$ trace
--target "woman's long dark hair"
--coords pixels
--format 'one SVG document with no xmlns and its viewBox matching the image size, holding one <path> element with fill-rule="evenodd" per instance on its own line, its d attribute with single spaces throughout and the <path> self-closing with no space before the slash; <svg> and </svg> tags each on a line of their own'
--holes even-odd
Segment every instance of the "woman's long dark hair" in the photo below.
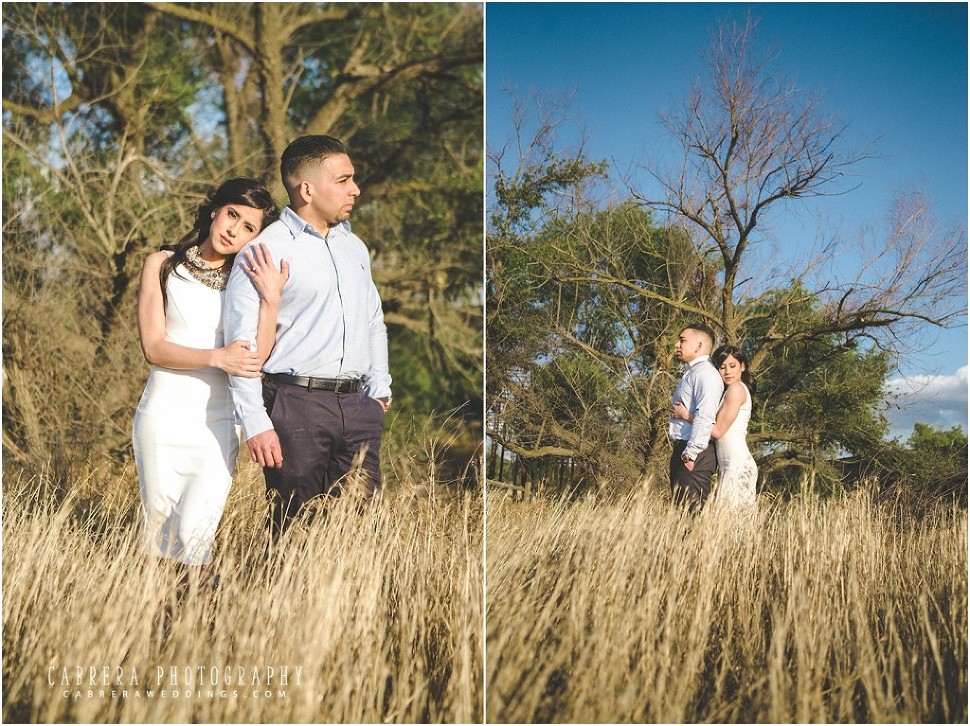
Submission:
<svg viewBox="0 0 970 726">
<path fill-rule="evenodd" d="M 733 357 L 740 363 L 743 364 L 745 368 L 741 375 L 741 380 L 748 388 L 753 397 L 755 390 L 755 384 L 750 372 L 750 367 L 748 359 L 744 352 L 738 346 L 728 345 L 722 345 L 713 352 L 711 356 L 711 361 L 715 368 L 719 369 L 728 356 Z"/>
<path fill-rule="evenodd" d="M 198 246 L 208 238 L 212 221 L 212 213 L 221 207 L 232 204 L 260 209 L 264 212 L 261 229 L 265 227 L 278 216 L 279 211 L 269 190 L 259 180 L 243 177 L 236 177 L 228 180 L 207 194 L 206 199 L 198 209 L 193 228 L 174 245 L 164 245 L 161 249 L 175 251 L 162 265 L 160 271 L 160 282 L 164 300 L 168 276 L 179 266 L 186 261 L 188 249 Z M 226 262 L 231 264 L 231 258 Z"/>
</svg>

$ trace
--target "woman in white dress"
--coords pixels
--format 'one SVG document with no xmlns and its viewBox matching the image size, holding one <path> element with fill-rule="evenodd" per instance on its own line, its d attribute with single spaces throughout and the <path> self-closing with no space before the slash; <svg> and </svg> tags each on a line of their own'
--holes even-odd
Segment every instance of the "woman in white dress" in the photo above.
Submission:
<svg viewBox="0 0 970 726">
<path fill-rule="evenodd" d="M 747 428 L 751 417 L 752 403 L 750 390 L 751 382 L 747 359 L 742 350 L 735 346 L 726 345 L 718 348 L 711 356 L 711 362 L 718 370 L 725 384 L 725 389 L 710 437 L 714 438 L 718 465 L 717 485 L 714 494 L 714 507 L 719 510 L 737 510 L 753 506 L 756 502 L 757 466 L 746 442 Z M 678 402 L 673 414 L 689 420 L 689 413 L 682 403 Z"/>
<path fill-rule="evenodd" d="M 715 507 L 719 509 L 735 510 L 753 506 L 756 501 L 756 489 L 758 470 L 746 442 L 747 428 L 751 417 L 752 403 L 750 388 L 751 380 L 746 357 L 739 347 L 726 345 L 717 349 L 711 356 L 712 363 L 717 367 L 726 386 L 711 435 L 715 439 L 718 464 L 718 481 L 715 493 Z"/>
<path fill-rule="evenodd" d="M 256 180 L 236 177 L 210 193 L 197 212 L 194 228 L 175 245 L 149 255 L 142 271 L 138 302 L 138 328 L 143 351 L 152 371 L 134 417 L 133 444 L 143 507 L 145 547 L 148 554 L 190 565 L 207 565 L 211 560 L 215 534 L 225 506 L 238 451 L 238 437 L 227 374 L 256 377 L 272 346 L 280 291 L 289 274 L 285 261 L 278 271 L 263 248 L 248 256 L 247 266 L 261 295 L 260 321 L 255 348 L 247 341 L 224 342 L 222 328 L 223 291 L 236 253 L 276 217 L 278 210 L 269 191 Z"/>
</svg>

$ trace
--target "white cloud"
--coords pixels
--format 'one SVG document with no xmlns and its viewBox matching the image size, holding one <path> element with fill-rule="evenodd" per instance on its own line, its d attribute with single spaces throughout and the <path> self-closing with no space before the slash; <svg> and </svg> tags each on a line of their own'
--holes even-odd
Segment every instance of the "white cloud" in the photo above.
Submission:
<svg viewBox="0 0 970 726">
<path fill-rule="evenodd" d="M 963 366 L 954 373 L 947 375 L 920 375 L 895 378 L 888 381 L 886 386 L 888 407 L 886 415 L 890 423 L 890 436 L 905 441 L 911 435 L 914 423 L 920 422 L 939 428 L 949 428 L 960 425 L 966 432 L 968 428 L 968 366 Z"/>
</svg>

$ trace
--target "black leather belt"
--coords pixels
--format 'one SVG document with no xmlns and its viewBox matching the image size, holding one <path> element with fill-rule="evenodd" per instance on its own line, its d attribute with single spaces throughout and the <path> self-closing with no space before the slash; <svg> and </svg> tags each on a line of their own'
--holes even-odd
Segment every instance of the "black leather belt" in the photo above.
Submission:
<svg viewBox="0 0 970 726">
<path fill-rule="evenodd" d="M 281 374 L 265 373 L 264 378 L 270 382 L 297 386 L 312 390 L 325 390 L 337 393 L 356 393 L 361 389 L 362 379 L 340 379 L 318 378 Z"/>
</svg>

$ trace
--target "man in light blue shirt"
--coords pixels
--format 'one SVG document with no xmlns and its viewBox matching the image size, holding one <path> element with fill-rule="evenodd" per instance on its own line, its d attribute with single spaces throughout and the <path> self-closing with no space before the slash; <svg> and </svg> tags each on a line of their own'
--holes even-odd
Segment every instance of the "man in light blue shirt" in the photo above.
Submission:
<svg viewBox="0 0 970 726">
<path fill-rule="evenodd" d="M 670 463 L 670 480 L 674 501 L 694 511 L 702 508 L 711 490 L 711 481 L 717 465 L 715 448 L 710 438 L 724 388 L 720 374 L 710 361 L 710 355 L 714 345 L 714 332 L 708 325 L 696 323 L 684 328 L 679 334 L 676 351 L 681 360 L 687 364 L 687 369 L 675 391 L 669 430 L 673 451 Z"/>
<path fill-rule="evenodd" d="M 379 452 L 383 419 L 391 401 L 386 334 L 380 297 L 371 276 L 369 254 L 363 242 L 351 232 L 348 220 L 360 191 L 354 180 L 354 167 L 342 143 L 328 136 L 303 136 L 289 145 L 281 157 L 281 175 L 291 203 L 251 244 L 263 244 L 275 261 L 287 260 L 289 276 L 281 292 L 277 316 L 275 344 L 263 366 L 263 380 L 230 376 L 234 404 L 252 459 L 263 467 L 271 503 L 271 522 L 277 535 L 310 499 L 324 495 L 337 496 L 356 457 L 361 458 L 365 493 L 371 496 L 380 486 Z M 260 296 L 243 268 L 247 256 L 242 251 L 228 281 L 223 326 L 228 340 L 256 340 Z"/>
</svg>

